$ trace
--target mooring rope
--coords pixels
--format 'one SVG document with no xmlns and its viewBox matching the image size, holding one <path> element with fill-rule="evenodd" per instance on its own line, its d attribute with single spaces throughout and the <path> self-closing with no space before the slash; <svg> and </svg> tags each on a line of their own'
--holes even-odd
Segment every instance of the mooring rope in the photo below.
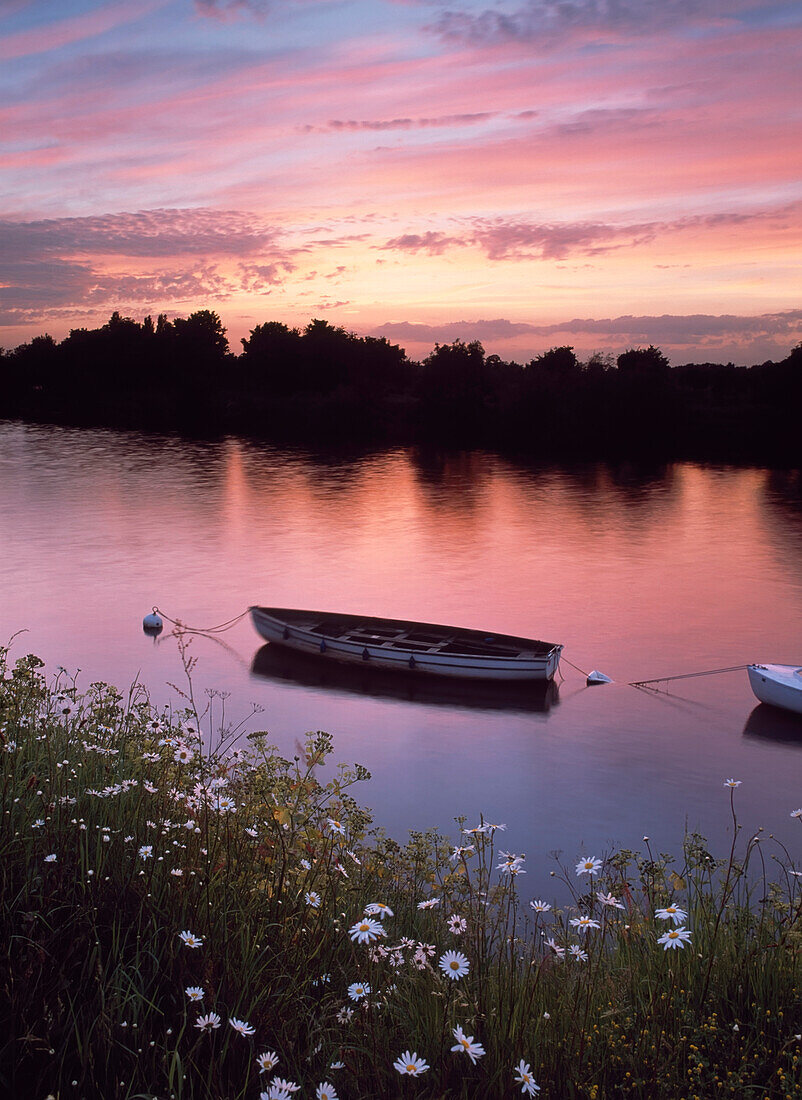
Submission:
<svg viewBox="0 0 802 1100">
<path fill-rule="evenodd" d="M 158 607 L 154 605 L 153 613 L 160 616 L 175 627 L 182 633 L 206 635 L 213 635 L 222 633 L 232 628 L 235 624 L 249 614 L 249 608 L 233 618 L 213 627 L 203 629 L 199 628 L 191 627 L 184 623 L 173 619 Z"/>
<path fill-rule="evenodd" d="M 564 663 L 568 665 L 575 670 L 587 678 L 589 674 L 574 664 L 563 655 L 561 653 L 560 659 L 560 663 Z"/>
<path fill-rule="evenodd" d="M 749 667 L 747 663 L 740 665 L 670 676 L 665 676 L 647 680 L 630 682 L 628 686 L 641 687 L 653 684 L 689 678 L 708 676 L 744 670 Z"/>
</svg>

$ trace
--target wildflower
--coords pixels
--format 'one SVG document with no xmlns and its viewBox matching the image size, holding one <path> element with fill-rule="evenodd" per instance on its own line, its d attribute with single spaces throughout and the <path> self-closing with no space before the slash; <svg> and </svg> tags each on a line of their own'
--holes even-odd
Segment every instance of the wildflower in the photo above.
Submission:
<svg viewBox="0 0 802 1100">
<path fill-rule="evenodd" d="M 605 894 L 597 890 L 596 897 L 603 906 L 617 908 L 622 910 L 625 908 L 624 904 L 610 893 Z"/>
<path fill-rule="evenodd" d="M 798 808 L 790 813 L 791 818 L 802 818 L 802 808 Z"/>
<path fill-rule="evenodd" d="M 255 1034 L 255 1029 L 245 1021 L 233 1017 L 228 1020 L 231 1027 L 240 1034 L 245 1037 Z"/>
<path fill-rule="evenodd" d="M 462 856 L 468 854 L 473 854 L 475 851 L 475 845 L 468 845 L 466 846 L 455 846 L 452 851 L 450 858 L 454 861 L 458 860 Z"/>
<path fill-rule="evenodd" d="M 345 827 L 338 819 L 328 818 L 327 821 L 328 831 L 332 834 L 345 835 L 346 831 Z"/>
<path fill-rule="evenodd" d="M 510 872 L 519 870 L 526 856 L 520 856 L 510 853 L 501 851 L 502 862 L 495 869 Z"/>
<path fill-rule="evenodd" d="M 172 868 L 170 872 L 171 875 L 177 877 L 182 877 L 184 873 L 182 869 L 178 868 Z"/>
<path fill-rule="evenodd" d="M 291 1094 L 285 1089 L 279 1088 L 275 1083 L 271 1083 L 268 1090 L 260 1093 L 260 1100 L 290 1100 Z"/>
<path fill-rule="evenodd" d="M 587 916 L 582 916 L 577 918 L 572 918 L 569 923 L 581 931 L 586 932 L 590 929 L 596 929 L 600 928 L 600 923 L 597 921 Z"/>
<path fill-rule="evenodd" d="M 152 858 L 153 854 L 153 849 L 152 845 L 144 845 L 139 848 L 138 853 L 139 856 L 144 859 L 148 859 Z"/>
<path fill-rule="evenodd" d="M 191 762 L 194 756 L 193 751 L 187 746 L 183 744 L 179 744 L 174 753 L 174 759 L 176 763 L 183 764 Z"/>
<path fill-rule="evenodd" d="M 417 908 L 420 910 L 425 910 L 434 908 L 440 905 L 440 898 L 431 898 L 426 900 L 422 901 L 417 904 Z"/>
<path fill-rule="evenodd" d="M 349 986 L 347 991 L 349 998 L 355 1001 L 359 1001 L 371 992 L 369 984 L 356 982 Z"/>
<path fill-rule="evenodd" d="M 416 1077 L 427 1071 L 430 1067 L 423 1059 L 418 1056 L 416 1052 L 411 1052 L 407 1050 L 401 1054 L 399 1058 L 393 1063 L 394 1068 L 400 1073 Z"/>
<path fill-rule="evenodd" d="M 34 821 L 31 827 L 34 828 L 39 828 L 44 827 L 45 823 L 44 819 L 38 819 Z"/>
<path fill-rule="evenodd" d="M 477 1059 L 485 1055 L 485 1051 L 482 1045 L 474 1042 L 474 1036 L 466 1036 L 461 1027 L 457 1026 L 452 1033 L 457 1042 L 451 1049 L 454 1052 L 464 1052 L 470 1059 L 472 1064 L 476 1064 Z"/>
<path fill-rule="evenodd" d="M 313 890 L 309 892 L 305 893 L 305 900 L 308 905 L 314 908 L 320 907 L 321 903 L 321 898 L 319 894 Z"/>
<path fill-rule="evenodd" d="M 203 987 L 187 987 L 185 992 L 191 1003 L 192 1002 L 196 1002 L 202 1000 L 205 994 Z"/>
<path fill-rule="evenodd" d="M 328 1082 L 322 1082 L 317 1087 L 315 1094 L 316 1100 L 339 1100 L 335 1088 Z"/>
<path fill-rule="evenodd" d="M 655 914 L 657 918 L 664 920 L 671 920 L 675 925 L 682 924 L 687 918 L 687 912 L 676 906 L 670 905 L 664 908 L 656 910 Z"/>
<path fill-rule="evenodd" d="M 373 916 L 378 916 L 382 921 L 386 915 L 387 916 L 391 917 L 395 914 L 391 908 L 383 903 L 371 903 L 366 906 L 364 911 L 366 915 Z"/>
<path fill-rule="evenodd" d="M 675 927 L 658 938 L 657 943 L 663 946 L 664 950 L 680 948 L 684 947 L 685 942 L 690 942 L 691 931 L 683 927 Z"/>
<path fill-rule="evenodd" d="M 54 852 L 44 857 L 44 862 L 53 863 L 57 861 L 57 856 Z"/>
<path fill-rule="evenodd" d="M 342 1024 L 348 1023 L 353 1017 L 354 1011 L 351 1007 L 344 1006 L 337 1012 L 337 1021 Z"/>
<path fill-rule="evenodd" d="M 202 937 L 198 937 L 189 931 L 182 931 L 179 936 L 185 946 L 192 948 L 199 948 L 203 945 L 203 941 Z"/>
<path fill-rule="evenodd" d="M 515 1078 L 516 1083 L 522 1084 L 521 1092 L 531 1096 L 540 1091 L 540 1087 L 536 1083 L 531 1073 L 530 1065 L 521 1059 L 518 1065 L 513 1068 L 513 1072 L 517 1071 Z"/>
<path fill-rule="evenodd" d="M 385 935 L 382 925 L 373 919 L 365 917 L 354 925 L 349 931 L 349 935 L 352 940 L 359 943 L 368 943 L 381 936 Z"/>
<path fill-rule="evenodd" d="M 588 874 L 593 875 L 599 871 L 602 865 L 602 861 L 594 857 L 583 857 L 576 866 L 576 875 Z"/>
<path fill-rule="evenodd" d="M 257 1056 L 256 1060 L 261 1072 L 270 1072 L 277 1066 L 279 1059 L 276 1053 L 271 1051 L 268 1051 Z"/>
<path fill-rule="evenodd" d="M 467 921 L 462 917 L 456 914 L 452 914 L 448 919 L 448 926 L 453 935 L 459 935 L 463 933 L 467 930 Z"/>
<path fill-rule="evenodd" d="M 507 828 L 507 824 L 493 824 L 485 821 L 484 826 L 484 831 L 491 833 L 495 831 L 506 831 Z"/>
<path fill-rule="evenodd" d="M 223 796 L 218 799 L 216 806 L 217 810 L 222 813 L 231 812 L 236 812 L 236 802 L 229 796 Z"/>
<path fill-rule="evenodd" d="M 571 956 L 578 961 L 584 962 L 588 961 L 588 954 L 578 945 L 570 945 L 568 951 Z"/>
<path fill-rule="evenodd" d="M 442 955 L 439 961 L 439 966 L 445 975 L 453 980 L 457 980 L 468 973 L 470 964 L 466 956 L 460 952 L 448 951 Z"/>
<path fill-rule="evenodd" d="M 546 944 L 554 953 L 557 957 L 561 959 L 565 957 L 565 949 L 556 943 L 556 941 L 552 938 L 546 939 Z"/>
<path fill-rule="evenodd" d="M 198 1017 L 194 1026 L 200 1030 L 204 1031 L 208 1031 L 219 1028 L 221 1024 L 221 1018 L 217 1013 L 211 1012 L 206 1015 Z"/>
<path fill-rule="evenodd" d="M 731 778 L 724 781 L 724 786 L 734 789 L 741 785 L 742 781 L 736 780 Z"/>
<path fill-rule="evenodd" d="M 530 906 L 536 913 L 544 913 L 551 910 L 552 906 L 544 901 L 539 899 L 530 901 Z"/>
<path fill-rule="evenodd" d="M 281 1090 L 289 1094 L 299 1091 L 300 1087 L 296 1082 L 287 1080 L 277 1077 L 275 1077 L 271 1083 L 271 1089 L 274 1088 Z"/>
<path fill-rule="evenodd" d="M 331 1063 L 329 1068 L 332 1070 L 339 1070 L 344 1068 L 345 1064 L 341 1061 L 336 1061 Z"/>
</svg>

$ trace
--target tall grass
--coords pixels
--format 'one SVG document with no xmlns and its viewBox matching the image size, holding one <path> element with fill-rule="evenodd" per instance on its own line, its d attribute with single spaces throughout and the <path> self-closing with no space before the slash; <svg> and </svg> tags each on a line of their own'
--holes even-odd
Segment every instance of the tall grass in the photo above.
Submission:
<svg viewBox="0 0 802 1100">
<path fill-rule="evenodd" d="M 126 694 L 98 682 L 81 693 L 63 671 L 46 683 L 42 662 L 30 655 L 11 665 L 4 649 L 0 653 L 0 746 L 3 765 L 0 846 L 0 1092 L 15 1097 L 235 1098 L 502 1097 L 525 1094 L 556 1098 L 798 1097 L 802 1095 L 800 969 L 802 946 L 802 880 L 786 850 L 762 835 L 743 837 L 736 817 L 736 784 L 720 789 L 732 819 L 732 850 L 720 861 L 692 834 L 676 863 L 664 854 L 621 852 L 554 869 L 570 890 L 570 903 L 557 908 L 523 888 L 524 858 L 503 850 L 503 823 L 461 822 L 455 844 L 435 832 L 413 833 L 403 845 L 375 830 L 351 790 L 370 776 L 361 766 L 341 767 L 324 783 L 319 772 L 333 752 L 329 735 L 312 732 L 293 760 L 283 759 L 259 732 L 240 738 L 247 748 L 208 747 L 190 689 L 177 710 L 156 711 L 140 687 Z"/>
</svg>

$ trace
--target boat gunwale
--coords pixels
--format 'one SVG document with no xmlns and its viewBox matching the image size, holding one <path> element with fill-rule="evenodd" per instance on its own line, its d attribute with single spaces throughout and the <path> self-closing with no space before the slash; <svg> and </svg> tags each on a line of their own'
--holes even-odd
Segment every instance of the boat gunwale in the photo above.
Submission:
<svg viewBox="0 0 802 1100">
<path fill-rule="evenodd" d="M 443 634 L 440 645 L 461 639 L 486 648 L 487 652 L 480 654 L 466 653 L 458 664 L 485 658 L 508 663 L 518 668 L 526 661 L 547 661 L 554 653 L 562 651 L 563 645 L 520 636 L 497 633 L 443 624 L 303 609 L 270 607 L 254 605 L 249 608 L 250 613 L 258 612 L 282 626 L 308 635 L 311 640 L 325 640 L 348 648 L 365 644 L 381 649 L 385 642 L 402 641 L 393 638 L 352 641 L 343 638 L 342 634 L 328 634 L 314 630 L 309 626 L 299 626 L 285 616 L 308 616 L 310 621 L 331 619 L 332 626 L 342 624 L 351 629 L 358 624 L 374 624 L 401 631 L 435 631 Z M 493 642 L 502 645 L 513 644 L 525 651 L 514 654 L 493 652 Z M 441 654 L 433 648 L 418 652 L 421 658 L 434 658 L 438 656 L 457 656 L 457 653 Z M 394 649 L 387 647 L 382 653 L 392 654 Z M 485 641 L 492 636 L 492 642 Z"/>
</svg>

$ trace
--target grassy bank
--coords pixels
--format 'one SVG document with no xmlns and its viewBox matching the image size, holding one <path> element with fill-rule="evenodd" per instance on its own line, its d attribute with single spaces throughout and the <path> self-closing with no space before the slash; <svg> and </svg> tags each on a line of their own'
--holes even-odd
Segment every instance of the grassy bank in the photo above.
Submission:
<svg viewBox="0 0 802 1100">
<path fill-rule="evenodd" d="M 79 692 L 63 670 L 46 683 L 41 661 L 0 653 L 0 746 L 3 770 L 0 846 L 0 1091 L 8 1096 L 211 1098 L 509 1097 L 521 1094 L 555 1098 L 799 1097 L 802 1093 L 802 880 L 789 854 L 769 837 L 744 835 L 737 824 L 735 780 L 710 793 L 732 817 L 733 849 L 717 860 L 699 836 L 689 836 L 677 860 L 650 852 L 578 853 L 578 863 L 554 870 L 569 886 L 573 903 L 558 909 L 541 899 L 546 885 L 511 851 L 501 823 L 461 822 L 456 840 L 425 832 L 400 845 L 374 829 L 351 789 L 370 776 L 358 766 L 322 769 L 333 749 L 326 733 L 311 733 L 295 758 L 286 761 L 256 732 L 207 750 L 190 688 L 181 710 L 156 712 L 141 688 L 123 695 L 103 683 Z"/>
</svg>

